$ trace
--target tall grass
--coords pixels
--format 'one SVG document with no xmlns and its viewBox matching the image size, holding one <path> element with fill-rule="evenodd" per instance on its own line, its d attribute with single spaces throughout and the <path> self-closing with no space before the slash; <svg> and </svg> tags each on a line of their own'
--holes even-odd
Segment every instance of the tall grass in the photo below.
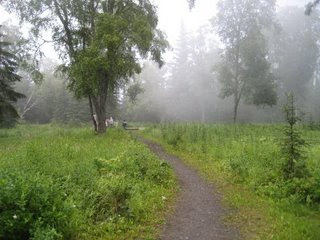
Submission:
<svg viewBox="0 0 320 240">
<path fill-rule="evenodd" d="M 0 130 L 0 239 L 134 239 L 138 237 L 149 239 L 155 238 L 156 230 L 155 225 L 161 221 L 161 212 L 166 204 L 164 196 L 168 199 L 173 193 L 174 179 L 171 169 L 153 155 L 142 145 L 134 141 L 123 131 L 115 129 L 110 130 L 106 136 L 96 136 L 88 128 L 64 128 L 56 126 L 20 126 L 15 129 L 9 130 Z"/>
<path fill-rule="evenodd" d="M 310 174 L 302 178 L 295 178 L 288 180 L 284 178 L 282 169 L 286 159 L 280 148 L 284 138 L 282 125 L 234 125 L 192 124 L 164 124 L 146 129 L 145 134 L 154 138 L 169 146 L 171 150 L 184 157 L 210 179 L 215 179 L 214 173 L 223 173 L 225 181 L 243 186 L 263 198 L 274 203 L 267 214 L 271 216 L 267 224 L 272 225 L 276 222 L 279 226 L 273 226 L 274 232 L 264 237 L 272 239 L 319 239 L 320 233 L 320 131 L 314 131 L 301 127 L 302 135 L 310 145 L 306 150 L 306 166 Z M 235 194 L 230 193 L 230 201 L 236 205 L 240 201 Z M 242 199 L 244 207 L 252 201 L 251 199 Z M 280 219 L 285 216 L 284 220 Z"/>
</svg>

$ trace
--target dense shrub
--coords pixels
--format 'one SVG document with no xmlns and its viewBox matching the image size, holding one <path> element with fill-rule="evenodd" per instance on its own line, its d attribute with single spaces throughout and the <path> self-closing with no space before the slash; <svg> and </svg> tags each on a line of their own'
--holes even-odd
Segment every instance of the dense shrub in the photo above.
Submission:
<svg viewBox="0 0 320 240">
<path fill-rule="evenodd" d="M 282 152 L 279 143 L 284 142 L 282 133 L 283 126 L 279 125 L 216 125 L 194 124 L 164 124 L 158 127 L 153 127 L 146 130 L 146 134 L 160 139 L 177 150 L 179 150 L 202 159 L 206 162 L 215 162 L 221 169 L 234 175 L 236 180 L 247 184 L 260 194 L 268 195 L 276 199 L 289 198 L 293 201 L 313 205 L 319 203 L 319 197 L 320 185 L 319 180 L 320 164 L 317 157 L 319 153 L 320 135 L 319 131 L 304 130 L 300 127 L 301 132 L 298 138 L 293 139 L 300 143 L 300 135 L 304 136 L 309 142 L 314 144 L 310 147 L 309 152 L 305 151 L 299 160 L 293 158 L 294 170 L 288 169 L 293 174 L 291 178 L 283 178 L 283 170 L 288 162 L 283 156 L 284 147 L 287 150 L 287 146 L 283 147 Z M 288 132 L 289 140 L 292 136 Z M 304 146 L 300 145 L 295 147 L 299 148 Z M 293 137 L 296 137 L 296 129 Z M 316 158 L 315 162 L 310 158 Z"/>
<path fill-rule="evenodd" d="M 144 146 L 132 140 L 130 136 L 122 130 L 114 129 L 110 130 L 106 136 L 95 136 L 89 129 L 81 128 L 62 128 L 54 126 L 28 126 L 1 132 L 0 161 L 0 239 L 90 239 L 94 238 L 109 239 L 132 239 L 138 236 L 151 236 L 155 234 L 152 224 L 157 224 L 156 220 L 160 221 L 159 211 L 164 208 L 163 196 L 169 197 L 173 193 L 174 179 L 170 167 L 159 160 Z"/>
<path fill-rule="evenodd" d="M 62 190 L 53 180 L 39 174 L 30 174 L 18 171 L 8 173 L 1 170 L 0 175 L 0 239 L 55 239 L 70 238 L 76 230 L 75 226 L 72 226 L 72 216 L 75 211 L 71 201 L 67 198 Z"/>
</svg>

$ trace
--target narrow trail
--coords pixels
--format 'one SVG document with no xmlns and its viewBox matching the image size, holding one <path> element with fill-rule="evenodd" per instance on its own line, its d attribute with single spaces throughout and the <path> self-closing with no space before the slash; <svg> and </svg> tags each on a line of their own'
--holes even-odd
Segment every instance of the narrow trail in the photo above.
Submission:
<svg viewBox="0 0 320 240">
<path fill-rule="evenodd" d="M 162 159 L 168 162 L 173 168 L 179 182 L 180 189 L 174 213 L 169 218 L 164 226 L 160 239 L 164 240 L 231 240 L 240 239 L 239 232 L 235 229 L 225 225 L 222 219 L 228 213 L 221 205 L 221 196 L 212 185 L 206 182 L 200 177 L 196 171 L 187 166 L 178 158 L 165 152 L 163 148 L 158 144 L 140 137 L 137 139 L 144 143 L 157 155 Z"/>
</svg>

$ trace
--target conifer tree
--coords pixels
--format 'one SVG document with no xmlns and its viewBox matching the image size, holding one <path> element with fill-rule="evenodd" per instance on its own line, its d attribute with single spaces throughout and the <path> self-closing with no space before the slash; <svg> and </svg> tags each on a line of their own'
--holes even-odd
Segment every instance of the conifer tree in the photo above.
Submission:
<svg viewBox="0 0 320 240">
<path fill-rule="evenodd" d="M 10 49 L 11 43 L 4 41 L 4 36 L 0 31 L 0 127 L 12 127 L 16 122 L 19 116 L 13 104 L 20 98 L 25 97 L 19 93 L 14 90 L 14 84 L 22 78 L 16 73 L 18 67 L 17 60 L 14 54 L 11 53 Z M 1 25 L 0 28 L 1 31 Z"/>
<path fill-rule="evenodd" d="M 302 137 L 300 132 L 296 129 L 296 125 L 300 119 L 297 114 L 297 110 L 295 104 L 294 95 L 291 93 L 287 95 L 287 102 L 284 109 L 287 125 L 284 130 L 285 137 L 281 147 L 282 151 L 284 155 L 285 161 L 283 165 L 283 174 L 285 179 L 291 179 L 295 177 L 299 178 L 303 177 L 307 175 L 307 171 L 305 163 L 305 159 L 304 148 L 306 145 L 306 141 Z"/>
</svg>

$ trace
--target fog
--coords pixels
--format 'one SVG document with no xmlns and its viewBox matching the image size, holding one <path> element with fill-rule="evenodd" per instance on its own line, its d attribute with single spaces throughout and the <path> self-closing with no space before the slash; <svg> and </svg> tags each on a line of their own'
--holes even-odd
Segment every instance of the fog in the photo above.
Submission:
<svg viewBox="0 0 320 240">
<path fill-rule="evenodd" d="M 218 0 L 198 0 L 194 8 L 190 9 L 186 0 L 155 0 L 159 18 L 159 27 L 166 35 L 170 46 L 164 55 L 165 65 L 161 68 L 152 61 L 141 61 L 143 68 L 141 73 L 130 79 L 129 83 L 117 87 L 108 97 L 107 114 L 117 119 L 140 122 L 233 122 L 236 117 L 236 122 L 283 122 L 283 108 L 287 93 L 293 92 L 302 117 L 306 121 L 320 121 L 319 49 L 320 29 L 320 20 L 317 7 L 309 17 L 304 14 L 308 0 L 278 0 L 274 11 L 269 14 L 244 12 L 251 21 L 257 20 L 257 24 L 251 26 L 249 20 L 246 24 L 255 31 L 244 32 L 244 37 L 239 37 L 240 53 L 236 68 L 231 57 L 235 50 L 232 40 L 233 36 L 227 37 L 229 25 L 223 17 L 225 9 L 217 7 Z M 41 46 L 44 56 L 40 61 L 44 75 L 44 82 L 38 86 L 26 73 L 16 89 L 28 96 L 18 102 L 17 106 L 25 121 L 43 123 L 55 121 L 90 121 L 90 115 L 86 99 L 76 100 L 67 89 L 67 79 L 53 73 L 61 61 L 50 42 Z M 0 11 L 0 21 L 5 25 L 20 25 L 14 14 L 8 14 L 1 6 Z M 133 101 L 129 96 L 130 88 L 138 84 L 142 89 Z M 234 69 L 240 68 L 237 84 L 228 79 L 229 74 L 235 74 Z M 21 25 L 21 35 L 28 36 L 28 25 Z M 48 29 L 43 35 L 46 40 L 50 40 L 51 33 Z M 262 4 L 260 6 L 262 10 L 267 7 Z M 263 22 L 264 17 L 269 23 Z M 266 4 L 273 2 L 265 0 Z M 254 61 L 252 56 L 258 56 Z"/>
<path fill-rule="evenodd" d="M 139 97 L 138 103 L 126 107 L 127 118 L 137 121 L 151 121 L 161 122 L 165 121 L 190 122 L 233 122 L 234 101 L 232 97 L 221 98 L 221 82 L 218 81 L 215 67 L 221 60 L 221 53 L 224 48 L 224 43 L 220 41 L 210 21 L 215 15 L 203 15 L 209 17 L 197 26 L 188 24 L 188 20 L 180 22 L 179 30 L 175 25 L 176 38 L 172 42 L 173 50 L 164 69 L 158 69 L 153 63 L 147 63 L 142 74 L 137 78 L 147 91 Z M 304 16 L 305 6 L 309 1 L 278 1 L 275 18 L 277 29 L 268 30 L 264 33 L 268 43 L 268 58 L 272 67 L 271 71 L 274 75 L 277 95 L 277 103 L 271 106 L 265 105 L 257 106 L 242 99 L 239 104 L 238 122 L 280 122 L 284 120 L 283 108 L 287 93 L 293 92 L 300 110 L 302 119 L 306 121 L 319 121 L 319 81 L 317 73 L 319 66 L 319 20 L 316 12 L 312 17 Z M 210 3 L 200 2 L 214 14 L 217 10 L 215 6 L 209 7 Z M 191 18 L 193 13 L 184 13 Z M 198 5 L 195 10 L 201 12 Z M 159 85 L 159 81 L 166 84 Z"/>
</svg>

